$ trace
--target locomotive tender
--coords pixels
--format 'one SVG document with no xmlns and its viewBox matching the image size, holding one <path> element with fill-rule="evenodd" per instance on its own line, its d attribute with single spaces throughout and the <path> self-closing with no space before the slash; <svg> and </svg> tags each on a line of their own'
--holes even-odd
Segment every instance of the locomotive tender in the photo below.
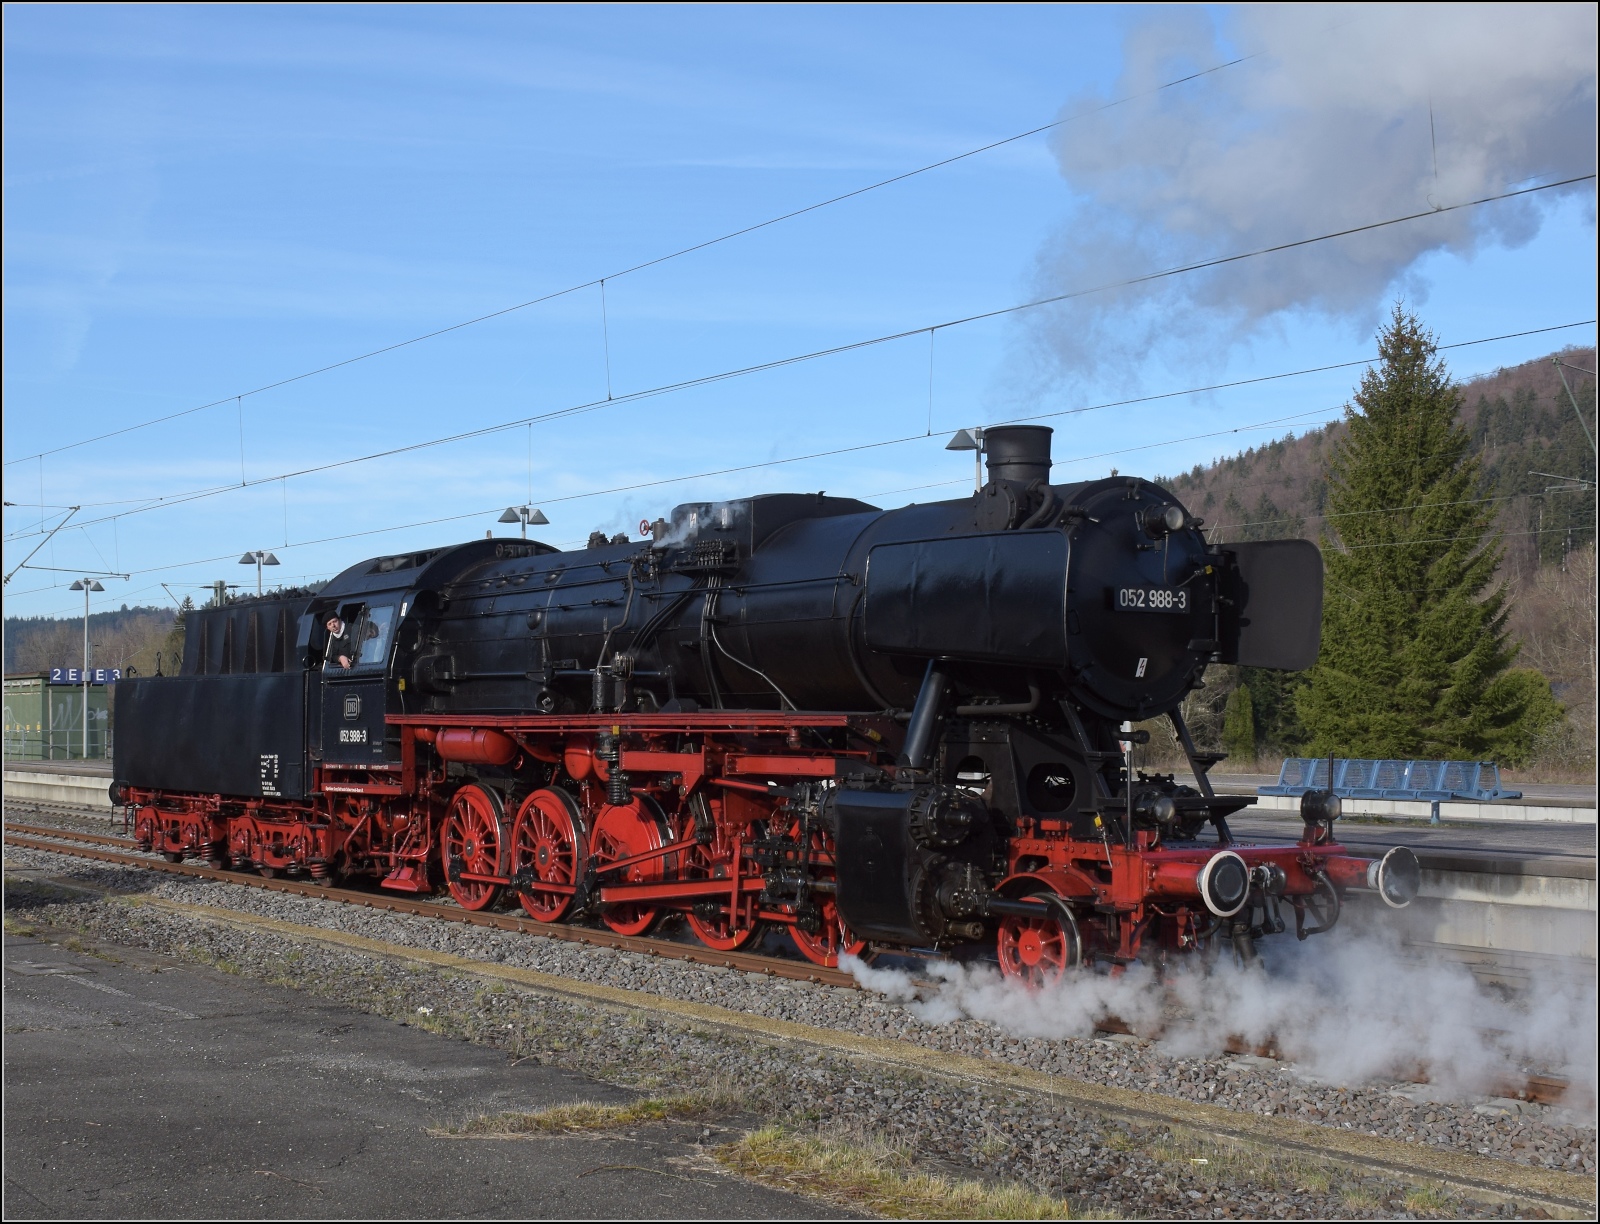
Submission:
<svg viewBox="0 0 1600 1224">
<path fill-rule="evenodd" d="M 443 886 L 469 910 L 512 898 L 541 923 L 590 919 L 632 935 L 675 913 L 710 947 L 733 951 L 779 923 L 806 957 L 827 966 L 867 945 L 996 956 L 1005 975 L 1043 984 L 1091 961 L 1116 965 L 1233 944 L 1242 955 L 1291 920 L 1301 938 L 1333 926 L 1348 888 L 1369 889 L 1397 908 L 1416 892 L 1417 861 L 1403 849 L 1375 861 L 1346 854 L 1333 838 L 1338 799 L 1308 795 L 1297 845 L 1237 845 L 1226 819 L 1253 799 L 1215 794 L 1206 773 L 1220 757 L 1196 750 L 1178 707 L 1213 661 L 1303 670 L 1319 651 L 1323 568 L 1317 547 L 1301 539 L 1212 546 L 1170 492 L 1136 477 L 1050 485 L 1050 429 L 1015 425 L 986 431 L 988 482 L 971 498 L 883 511 L 854 499 L 790 493 L 680 506 L 641 542 L 596 533 L 583 551 L 503 538 L 362 561 L 312 595 L 243 599 L 190 615 L 181 674 L 122 681 L 113 791 L 144 847 L 270 875 L 376 879 L 382 888 L 425 894 Z M 1131 723 L 1165 715 L 1193 770 L 1193 785 L 1133 769 Z"/>
</svg>

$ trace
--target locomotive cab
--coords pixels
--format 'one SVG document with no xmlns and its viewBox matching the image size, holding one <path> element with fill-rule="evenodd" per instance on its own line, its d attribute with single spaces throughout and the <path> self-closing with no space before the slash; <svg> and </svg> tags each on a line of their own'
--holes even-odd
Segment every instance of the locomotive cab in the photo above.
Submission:
<svg viewBox="0 0 1600 1224">
<path fill-rule="evenodd" d="M 388 668 L 403 592 L 390 592 L 358 601 L 341 601 L 322 615 L 323 655 L 320 670 L 320 696 L 321 758 L 323 765 L 367 766 L 398 761 L 398 746 L 389 744 L 385 717 L 390 711 L 392 687 Z M 328 616 L 336 617 L 344 632 L 337 638 L 327 637 Z"/>
</svg>

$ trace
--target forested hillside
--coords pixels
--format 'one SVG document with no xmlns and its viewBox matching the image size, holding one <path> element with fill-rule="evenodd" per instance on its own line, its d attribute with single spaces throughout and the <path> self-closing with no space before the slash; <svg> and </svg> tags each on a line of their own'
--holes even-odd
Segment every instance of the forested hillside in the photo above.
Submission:
<svg viewBox="0 0 1600 1224">
<path fill-rule="evenodd" d="M 171 608 L 123 606 L 117 610 L 90 613 L 89 626 L 93 667 L 137 668 L 140 673 L 149 674 L 156 670 L 156 651 L 161 650 L 173 626 L 175 612 Z M 60 619 L 7 617 L 5 621 L 4 669 L 7 674 L 44 671 L 54 667 L 81 667 L 83 662 L 83 618 Z"/>
<path fill-rule="evenodd" d="M 1552 562 L 1594 538 L 1595 506 L 1594 485 L 1576 486 L 1571 479 L 1595 481 L 1594 453 L 1549 356 L 1462 384 L 1462 419 L 1484 464 L 1480 496 L 1504 498 L 1497 518 L 1507 551 L 1506 576 L 1517 590 L 1532 580 L 1539 562 Z M 1318 540 L 1330 526 L 1324 521 L 1329 457 L 1345 426 L 1337 422 L 1325 428 L 1287 437 L 1165 480 L 1191 510 L 1207 519 L 1208 534 L 1217 541 L 1301 536 Z M 1574 393 L 1593 421 L 1595 379 L 1567 371 Z M 1573 366 L 1594 370 L 1594 349 L 1569 349 L 1554 355 Z"/>
<path fill-rule="evenodd" d="M 1595 758 L 1595 453 L 1551 358 L 1588 372 L 1595 369 L 1594 349 L 1570 349 L 1463 383 L 1459 419 L 1482 466 L 1476 495 L 1492 502 L 1505 556 L 1499 575 L 1510 596 L 1509 625 L 1521 648 L 1517 664 L 1542 671 L 1568 712 L 1567 722 L 1540 755 L 1556 769 L 1581 769 Z M 1342 422 L 1298 436 L 1292 435 L 1164 481 L 1207 523 L 1208 536 L 1217 541 L 1298 536 L 1337 546 L 1339 522 L 1327 515 L 1329 461 L 1347 429 Z M 1295 678 L 1255 672 L 1244 677 L 1254 702 L 1255 749 L 1264 759 L 1296 748 L 1301 736 L 1292 698 Z M 1235 669 L 1217 668 L 1208 674 L 1208 687 L 1187 703 L 1198 734 L 1221 744 L 1227 700 L 1241 680 Z M 1591 429 L 1595 418 L 1595 378 L 1568 368 L 1565 375 Z"/>
</svg>

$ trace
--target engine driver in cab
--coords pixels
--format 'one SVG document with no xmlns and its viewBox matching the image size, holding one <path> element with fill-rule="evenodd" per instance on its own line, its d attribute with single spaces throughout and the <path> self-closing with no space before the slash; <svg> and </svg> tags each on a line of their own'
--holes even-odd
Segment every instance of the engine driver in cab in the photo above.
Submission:
<svg viewBox="0 0 1600 1224">
<path fill-rule="evenodd" d="M 325 657 L 328 662 L 346 670 L 350 669 L 356 654 L 349 627 L 336 613 L 330 613 L 326 620 L 325 626 L 328 636 Z"/>
</svg>

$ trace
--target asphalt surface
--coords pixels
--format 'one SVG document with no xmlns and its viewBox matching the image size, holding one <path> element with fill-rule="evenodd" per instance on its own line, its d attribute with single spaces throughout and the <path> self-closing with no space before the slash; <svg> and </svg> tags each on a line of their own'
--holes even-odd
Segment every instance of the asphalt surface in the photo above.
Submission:
<svg viewBox="0 0 1600 1224">
<path fill-rule="evenodd" d="M 665 1123 L 627 1133 L 516 1140 L 466 1140 L 431 1137 L 427 1130 L 485 1112 L 532 1109 L 580 1100 L 623 1102 L 632 1094 L 576 1074 L 531 1063 L 511 1064 L 503 1054 L 262 984 L 120 948 L 119 964 L 9 933 L 4 939 L 4 1159 L 6 1219 L 289 1217 L 336 1218 L 843 1218 L 838 1208 L 750 1184 L 722 1173 L 704 1153 L 699 1123 Z"/>
</svg>

